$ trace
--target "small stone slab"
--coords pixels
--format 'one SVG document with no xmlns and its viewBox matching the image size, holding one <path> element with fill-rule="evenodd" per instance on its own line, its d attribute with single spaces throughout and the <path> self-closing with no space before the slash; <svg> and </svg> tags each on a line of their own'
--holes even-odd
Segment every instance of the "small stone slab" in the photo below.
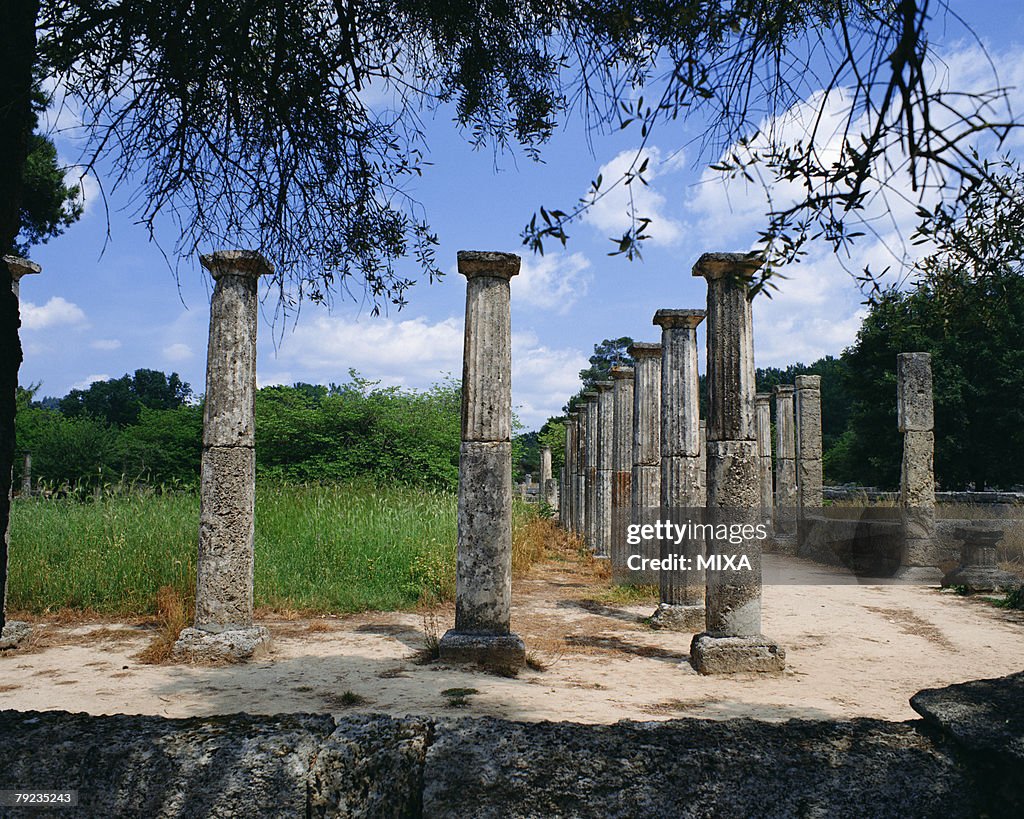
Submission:
<svg viewBox="0 0 1024 819">
<path fill-rule="evenodd" d="M 31 632 L 31 628 L 28 623 L 21 621 L 7 621 L 4 626 L 0 638 L 0 650 L 11 649 L 15 648 L 27 638 Z"/>
<path fill-rule="evenodd" d="M 784 672 L 786 654 L 784 648 L 773 641 L 763 636 L 749 637 L 715 637 L 706 633 L 694 635 L 690 649 L 690 661 L 695 670 L 702 674 L 723 674 L 749 672 L 768 673 Z"/>
<path fill-rule="evenodd" d="M 986 592 L 1009 592 L 1024 584 L 1020 578 L 1013 574 L 1001 570 L 996 567 L 980 566 L 958 567 L 944 576 L 941 581 L 942 587 L 964 587 L 969 593 Z"/>
<path fill-rule="evenodd" d="M 516 673 L 526 664 L 526 654 L 524 641 L 516 634 L 494 635 L 470 634 L 458 632 L 453 629 L 445 633 L 439 644 L 439 656 L 442 661 L 454 663 L 470 663 L 501 672 Z"/>
<path fill-rule="evenodd" d="M 182 630 L 172 650 L 171 661 L 201 664 L 218 664 L 246 662 L 260 657 L 268 653 L 271 643 L 269 631 L 263 626 L 254 626 L 250 628 L 238 629 L 228 629 L 218 632 L 214 632 L 192 627 Z"/>
<path fill-rule="evenodd" d="M 653 628 L 693 633 L 700 631 L 705 627 L 705 610 L 703 606 L 693 605 L 674 605 L 661 603 L 651 617 L 649 622 Z"/>
</svg>

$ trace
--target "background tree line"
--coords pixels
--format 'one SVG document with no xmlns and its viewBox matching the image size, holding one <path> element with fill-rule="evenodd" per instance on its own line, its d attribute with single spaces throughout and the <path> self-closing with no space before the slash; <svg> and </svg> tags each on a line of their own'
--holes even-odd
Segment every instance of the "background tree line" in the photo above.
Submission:
<svg viewBox="0 0 1024 819">
<path fill-rule="evenodd" d="M 447 380 L 425 391 L 382 388 L 352 372 L 344 384 L 263 387 L 256 394 L 256 432 L 257 472 L 263 477 L 289 481 L 329 482 L 364 477 L 377 481 L 453 489 L 457 486 L 460 427 L 460 391 L 457 383 Z M 18 453 L 31 452 L 33 478 L 55 487 L 69 485 L 82 490 L 121 480 L 188 486 L 199 484 L 203 407 L 177 375 L 142 369 L 121 378 L 98 382 L 60 398 L 35 399 L 36 388 L 20 389 L 17 422 Z M 16 459 L 15 486 L 20 484 L 23 458 Z"/>
</svg>

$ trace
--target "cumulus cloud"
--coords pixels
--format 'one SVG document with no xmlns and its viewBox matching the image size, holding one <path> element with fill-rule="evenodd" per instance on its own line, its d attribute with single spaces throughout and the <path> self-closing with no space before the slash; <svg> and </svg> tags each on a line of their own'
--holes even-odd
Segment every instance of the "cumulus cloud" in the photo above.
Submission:
<svg viewBox="0 0 1024 819">
<path fill-rule="evenodd" d="M 523 258 L 520 273 L 511 280 L 513 305 L 525 304 L 564 315 L 588 290 L 591 278 L 588 272 L 591 263 L 581 252 L 569 254 L 550 254 L 543 256 L 528 256 Z"/>
<path fill-rule="evenodd" d="M 20 309 L 23 330 L 38 330 L 61 326 L 78 326 L 86 324 L 86 316 L 83 310 L 75 304 L 59 296 L 53 296 L 44 305 L 38 306 L 31 302 L 21 300 Z"/>
<path fill-rule="evenodd" d="M 171 362 L 181 362 L 192 358 L 194 354 L 193 350 L 189 345 L 180 342 L 173 343 L 163 348 L 162 352 L 165 359 Z"/>
<path fill-rule="evenodd" d="M 90 342 L 90 348 L 103 351 L 111 351 L 119 349 L 122 345 L 121 341 L 117 339 L 98 339 Z"/>
<path fill-rule="evenodd" d="M 527 429 L 538 429 L 549 417 L 561 414 L 561 410 L 568 397 L 576 392 L 579 387 L 579 372 L 590 364 L 587 358 L 580 350 L 570 348 L 554 349 L 540 343 L 533 333 L 513 333 L 513 366 L 512 381 L 514 410 Z"/>
<path fill-rule="evenodd" d="M 110 380 L 111 376 L 105 373 L 100 374 L 92 374 L 80 381 L 72 385 L 72 389 L 86 389 L 94 382 Z"/>
<path fill-rule="evenodd" d="M 652 221 L 646 231 L 650 244 L 668 246 L 676 244 L 683 234 L 683 225 L 667 213 L 665 196 L 653 182 L 680 169 L 683 162 L 682 151 L 665 158 L 659 148 L 652 146 L 641 150 L 633 149 L 623 151 L 601 167 L 599 172 L 603 179 L 602 189 L 608 190 L 584 215 L 583 220 L 610 237 L 617 238 L 630 228 L 631 205 L 638 218 L 648 218 Z M 645 160 L 649 163 L 643 175 L 646 186 L 637 177 L 628 185 L 620 183 L 615 187 L 610 187 L 627 172 L 639 170 Z"/>
</svg>

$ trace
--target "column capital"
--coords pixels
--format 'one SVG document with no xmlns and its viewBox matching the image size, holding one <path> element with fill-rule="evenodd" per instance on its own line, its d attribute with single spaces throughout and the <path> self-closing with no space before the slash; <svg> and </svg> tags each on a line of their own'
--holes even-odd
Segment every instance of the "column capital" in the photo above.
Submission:
<svg viewBox="0 0 1024 819">
<path fill-rule="evenodd" d="M 724 278 L 732 276 L 748 279 L 764 264 L 765 260 L 764 256 L 755 252 L 715 252 L 703 254 L 694 265 L 692 275 L 696 277 L 703 277 L 710 280 Z"/>
<path fill-rule="evenodd" d="M 611 378 L 615 380 L 630 379 L 634 378 L 634 368 L 632 367 L 621 365 L 616 365 L 611 368 L 610 373 Z"/>
<path fill-rule="evenodd" d="M 606 380 L 602 381 L 598 381 L 595 385 L 599 394 L 610 390 L 613 388 L 614 382 L 610 380 Z"/>
<path fill-rule="evenodd" d="M 821 377 L 818 375 L 797 375 L 795 378 L 795 389 L 798 390 L 809 389 L 820 390 L 820 385 Z"/>
<path fill-rule="evenodd" d="M 635 359 L 661 357 L 662 346 L 660 342 L 634 342 L 628 347 L 627 352 Z"/>
<path fill-rule="evenodd" d="M 787 394 L 792 394 L 795 390 L 795 386 L 786 384 L 781 384 L 773 386 L 773 391 L 776 396 Z"/>
<path fill-rule="evenodd" d="M 703 321 L 707 314 L 706 310 L 700 309 L 658 309 L 654 315 L 652 323 L 660 326 L 664 329 L 677 329 L 682 328 L 691 329 L 695 328 Z"/>
<path fill-rule="evenodd" d="M 38 274 L 43 271 L 40 265 L 25 258 L 12 255 L 3 255 L 3 261 L 9 271 L 14 282 L 18 282 L 22 276 L 30 274 Z"/>
<path fill-rule="evenodd" d="M 222 276 L 227 275 L 247 276 L 253 278 L 274 273 L 274 267 L 263 255 L 256 251 L 250 250 L 222 250 L 200 256 L 200 262 L 216 281 Z"/>
<path fill-rule="evenodd" d="M 583 398 L 588 402 L 595 402 L 598 397 L 598 390 L 588 390 L 583 393 Z"/>
<path fill-rule="evenodd" d="M 468 279 L 479 277 L 487 277 L 500 278 L 507 281 L 520 272 L 521 258 L 515 254 L 501 252 L 461 250 L 457 254 L 457 260 L 458 272 Z"/>
<path fill-rule="evenodd" d="M 755 394 L 755 404 L 769 406 L 771 401 L 772 395 L 771 393 L 759 393 L 761 392 Z"/>
</svg>

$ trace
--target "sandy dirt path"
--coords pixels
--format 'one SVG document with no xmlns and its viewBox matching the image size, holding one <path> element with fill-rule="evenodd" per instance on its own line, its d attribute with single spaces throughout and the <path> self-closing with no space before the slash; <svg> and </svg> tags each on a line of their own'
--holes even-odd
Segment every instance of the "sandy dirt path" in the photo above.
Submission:
<svg viewBox="0 0 1024 819">
<path fill-rule="evenodd" d="M 745 716 L 763 719 L 873 717 L 900 720 L 915 717 L 907 698 L 922 688 L 1005 674 L 1024 669 L 1024 615 L 934 589 L 910 586 L 863 586 L 796 559 L 766 555 L 766 577 L 814 578 L 816 585 L 771 583 L 763 588 L 764 632 L 786 646 L 787 672 L 778 676 L 700 677 L 687 664 L 690 634 L 654 631 L 641 621 L 654 609 L 651 603 L 614 604 L 593 563 L 563 557 L 542 562 L 515 583 L 513 625 L 544 670 L 526 670 L 514 679 L 422 661 L 426 632 L 442 633 L 454 619 L 450 606 L 426 616 L 415 613 L 374 613 L 313 619 L 263 618 L 275 638 L 270 657 L 245 666 L 215 668 L 143 664 L 135 657 L 153 639 L 153 624 L 98 622 L 59 625 L 39 620 L 28 648 L 0 653 L 0 709 L 152 714 L 177 717 L 246 711 L 251 713 L 376 711 L 394 714 L 477 714 L 520 720 L 567 720 L 598 723 L 691 716 L 717 718 Z M 446 690 L 471 689 L 460 706 Z"/>
</svg>

